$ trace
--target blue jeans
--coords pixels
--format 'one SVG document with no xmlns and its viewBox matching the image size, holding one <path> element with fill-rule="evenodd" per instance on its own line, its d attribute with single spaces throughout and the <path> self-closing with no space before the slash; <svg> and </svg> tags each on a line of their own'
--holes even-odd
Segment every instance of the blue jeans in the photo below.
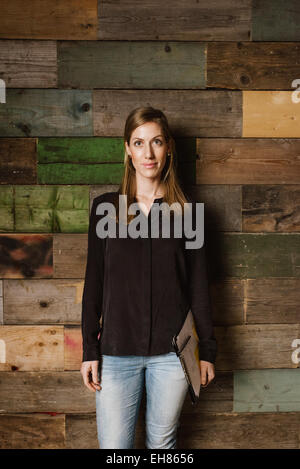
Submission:
<svg viewBox="0 0 300 469">
<path fill-rule="evenodd" d="M 135 436 L 135 430 L 145 379 L 146 391 L 146 448 L 176 448 L 176 437 L 180 414 L 188 389 L 188 385 L 180 361 L 175 352 L 151 356 L 112 356 L 102 354 L 99 364 L 99 378 L 102 389 L 96 392 L 96 415 L 98 438 L 100 449 L 129 449 L 133 448 Z"/>
</svg>

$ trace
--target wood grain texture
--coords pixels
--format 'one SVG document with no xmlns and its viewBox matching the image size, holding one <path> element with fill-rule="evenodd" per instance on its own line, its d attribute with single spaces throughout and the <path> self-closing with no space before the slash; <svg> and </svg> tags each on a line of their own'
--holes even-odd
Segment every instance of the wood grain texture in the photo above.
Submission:
<svg viewBox="0 0 300 469">
<path fill-rule="evenodd" d="M 247 324 L 269 324 L 273 323 L 278 324 L 297 324 L 299 320 L 300 286 L 300 278 L 263 278 L 261 279 L 249 279 L 245 280 L 245 320 Z"/>
<path fill-rule="evenodd" d="M 87 254 L 88 234 L 53 234 L 53 265 L 54 269 L 53 276 L 55 278 L 62 278 L 75 279 L 84 278 L 87 258 Z"/>
<path fill-rule="evenodd" d="M 51 278 L 53 275 L 53 239 L 52 235 L 40 234 L 0 234 L 0 277 L 5 278 Z"/>
<path fill-rule="evenodd" d="M 271 370 L 237 370 L 234 374 L 234 412 L 300 412 L 300 375 L 299 370 L 281 369 L 273 369 Z"/>
<path fill-rule="evenodd" d="M 168 0 L 163 3 L 157 0 L 153 0 L 142 3 L 137 0 L 131 0 L 124 3 L 112 2 L 108 0 L 98 1 L 99 23 L 98 39 L 131 40 L 178 40 L 183 41 L 216 40 L 220 41 L 229 40 L 246 40 L 250 39 L 251 17 L 251 0 L 213 0 L 209 3 L 195 2 L 188 0 L 183 3 L 179 0 Z"/>
<path fill-rule="evenodd" d="M 63 326 L 10 326 L 2 325 L 0 328 L 0 338 L 5 344 L 5 360 L 1 361 L 0 366 L 0 371 L 18 371 L 63 370 L 63 353 L 64 349 L 63 334 Z"/>
<path fill-rule="evenodd" d="M 82 335 L 80 326 L 76 327 L 65 327 L 64 330 L 64 370 L 80 370 L 82 359 L 83 352 L 82 345 Z"/>
<path fill-rule="evenodd" d="M 272 0 L 253 0 L 252 7 L 252 34 L 251 36 L 253 41 L 300 41 L 300 31 L 299 27 L 300 19 L 300 5 L 298 0 L 289 0 L 288 4 L 283 0 L 276 0 L 276 3 Z"/>
<path fill-rule="evenodd" d="M 228 278 L 210 283 L 210 293 L 212 308 L 213 324 L 216 326 L 221 325 L 226 325 L 243 324 L 244 322 L 245 309 L 244 302 L 245 291 L 244 280 L 233 278 Z"/>
<path fill-rule="evenodd" d="M 1 6 L 3 14 L 1 15 L 0 24 L 0 37 L 10 39 L 44 39 L 93 40 L 97 39 L 97 0 L 87 0 L 83 3 L 79 0 L 69 0 L 65 3 L 58 0 L 33 0 L 29 2 L 24 2 L 21 0 L 2 0 Z"/>
<path fill-rule="evenodd" d="M 47 412 L 70 413 L 84 413 L 95 412 L 95 394 L 84 385 L 82 377 L 79 371 L 74 372 L 50 371 L 36 372 L 25 371 L 23 372 L 0 372 L 0 407 L 3 413 L 14 413 Z"/>
<path fill-rule="evenodd" d="M 295 233 L 267 233 L 253 234 L 225 233 L 211 232 L 210 236 L 207 240 L 208 262 L 208 267 L 211 276 L 250 278 L 279 277 L 300 277 L 300 235 Z"/>
<path fill-rule="evenodd" d="M 0 111 L 0 136 L 7 137 L 58 136 L 88 136 L 93 134 L 92 125 L 92 97 L 90 91 L 75 90 L 37 89 L 7 89 L 6 103 L 1 104 Z"/>
<path fill-rule="evenodd" d="M 242 215 L 243 217 L 243 231 L 252 232 L 300 232 L 300 185 L 285 184 L 287 185 L 246 185 L 242 187 L 243 199 Z"/>
<path fill-rule="evenodd" d="M 0 449 L 65 449 L 65 415 L 26 414 L 21 415 L 15 414 L 8 415 L 0 415 Z"/>
<path fill-rule="evenodd" d="M 240 414 L 236 413 L 228 414 L 207 414 L 203 415 L 196 421 L 190 419 L 185 424 L 181 424 L 178 430 L 178 444 L 180 448 L 199 449 L 299 449 L 299 432 L 300 416 L 299 412 L 289 412 L 287 413 L 261 413 L 257 414 L 253 413 Z"/>
<path fill-rule="evenodd" d="M 0 76 L 5 82 L 7 88 L 57 88 L 57 50 L 55 41 L 16 40 L 9 39 L 7 40 L 2 39 L 0 42 Z"/>
<path fill-rule="evenodd" d="M 243 91 L 243 128 L 242 137 L 289 138 L 300 138 L 300 107 L 297 102 L 293 102 L 293 95 L 294 91 Z"/>
<path fill-rule="evenodd" d="M 19 325 L 32 324 L 38 325 L 47 324 L 80 324 L 81 320 L 81 305 L 84 280 L 54 279 L 48 279 L 22 280 L 12 279 L 10 280 L 4 280 L 4 286 L 3 288 L 5 300 L 4 309 L 4 324 L 8 325 L 11 324 Z"/>
<path fill-rule="evenodd" d="M 209 42 L 207 45 L 207 87 L 235 89 L 264 90 L 291 90 L 291 82 L 298 76 L 300 59 L 300 46 L 298 42 L 281 43 L 271 42 Z"/>
<path fill-rule="evenodd" d="M 300 363 L 293 363 L 292 356 L 294 349 L 291 345 L 294 339 L 300 338 L 300 323 L 294 324 L 272 324 L 238 325 L 226 327 L 219 327 L 215 328 L 219 351 L 216 361 L 216 369 L 225 371 L 230 370 L 277 368 L 300 368 Z"/>
<path fill-rule="evenodd" d="M 37 180 L 36 167 L 36 139 L 32 138 L 2 138 L 0 140 L 0 152 L 1 156 L 0 165 L 0 184 L 35 184 Z"/>
<path fill-rule="evenodd" d="M 99 449 L 99 445 L 97 435 L 96 413 L 88 413 L 86 414 L 77 415 L 75 414 L 70 414 L 66 415 L 66 449 Z"/>
<path fill-rule="evenodd" d="M 194 42 L 185 42 L 121 41 L 58 41 L 58 83 L 60 88 L 91 89 L 95 88 L 152 89 L 198 89 L 205 88 L 205 81 L 206 55 L 205 44 Z"/>
<path fill-rule="evenodd" d="M 238 138 L 234 139 L 216 138 L 198 138 L 197 143 L 196 180 L 199 185 L 206 184 L 298 184 L 300 179 L 300 164 L 298 156 L 300 149 L 300 139 L 262 138 Z"/>
<path fill-rule="evenodd" d="M 0 231 L 32 232 L 63 232 L 84 233 L 88 231 L 89 216 L 89 188 L 84 186 L 56 186 L 36 185 L 32 186 L 28 185 L 21 185 L 11 188 L 13 192 L 10 198 L 7 193 L 9 186 L 0 186 L 0 201 L 5 197 L 5 208 L 0 208 Z M 10 222 L 8 226 L 8 219 Z"/>
<path fill-rule="evenodd" d="M 128 90 L 93 90 L 93 110 L 94 136 L 123 136 L 124 123 L 129 112 L 136 107 L 149 105 L 162 110 L 166 115 L 173 133 L 178 137 L 241 137 L 242 127 L 242 94 L 238 91 L 233 92 L 225 90 Z"/>
<path fill-rule="evenodd" d="M 3 324 L 3 280 L 0 280 L 0 324 Z"/>
</svg>

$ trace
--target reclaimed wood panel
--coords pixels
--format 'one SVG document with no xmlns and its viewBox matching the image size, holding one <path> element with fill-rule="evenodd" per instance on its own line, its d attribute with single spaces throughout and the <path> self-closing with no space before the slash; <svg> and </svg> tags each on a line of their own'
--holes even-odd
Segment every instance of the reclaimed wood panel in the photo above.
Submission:
<svg viewBox="0 0 300 469">
<path fill-rule="evenodd" d="M 115 192 L 119 189 L 119 185 L 91 185 L 90 188 L 90 207 L 91 209 L 94 198 L 107 192 Z"/>
<path fill-rule="evenodd" d="M 0 234 L 0 277 L 5 278 L 51 278 L 53 275 L 53 236 L 44 234 Z"/>
<path fill-rule="evenodd" d="M 87 254 L 88 234 L 53 234 L 53 265 L 54 267 L 53 278 L 74 279 L 84 278 L 87 258 Z"/>
<path fill-rule="evenodd" d="M 99 445 L 97 435 L 96 413 L 88 413 L 86 414 L 77 415 L 75 414 L 70 414 L 66 415 L 66 449 L 99 449 Z"/>
<path fill-rule="evenodd" d="M 290 412 L 288 413 L 261 413 L 257 414 L 253 413 L 243 414 L 234 413 L 230 414 L 205 414 L 191 424 L 191 419 L 182 422 L 178 430 L 178 444 L 180 448 L 199 449 L 300 449 L 299 436 L 300 412 Z"/>
<path fill-rule="evenodd" d="M 83 280 L 55 279 L 37 280 L 22 280 L 12 279 L 10 280 L 4 280 L 4 313 L 3 320 L 6 325 L 13 324 L 17 325 L 28 324 L 42 325 L 43 324 L 81 324 L 81 306 L 84 282 Z"/>
<path fill-rule="evenodd" d="M 17 186 L 15 189 L 14 209 L 15 213 L 15 231 L 32 232 L 61 232 L 84 233 L 88 231 L 89 216 L 89 188 L 84 186 L 38 186 Z"/>
<path fill-rule="evenodd" d="M 300 106 L 296 105 L 299 103 L 293 101 L 293 95 L 294 91 L 243 91 L 243 128 L 242 137 L 289 138 L 300 138 Z"/>
<path fill-rule="evenodd" d="M 260 279 L 245 279 L 245 323 L 250 324 L 272 323 L 279 324 L 279 323 L 286 324 L 288 323 L 293 324 L 299 322 L 300 286 L 300 279 L 296 278 L 265 278 Z"/>
<path fill-rule="evenodd" d="M 13 211 L 14 205 L 14 187 L 12 186 L 5 185 L 0 187 L 0 231 L 12 231 L 15 229 L 14 210 Z"/>
<path fill-rule="evenodd" d="M 57 49 L 55 41 L 16 40 L 9 39 L 5 40 L 3 38 L 0 42 L 0 73 L 1 77 L 5 82 L 7 88 L 57 88 Z"/>
<path fill-rule="evenodd" d="M 300 5 L 298 0 L 289 0 L 288 3 L 283 0 L 261 0 L 254 0 L 252 8 L 252 41 L 300 41 L 300 30 L 299 26 L 300 20 Z"/>
<path fill-rule="evenodd" d="M 196 180 L 198 185 L 205 184 L 298 184 L 300 180 L 300 165 L 298 156 L 300 149 L 300 139 L 274 139 L 268 138 L 264 139 L 248 138 L 235 139 L 221 138 L 197 138 L 197 151 L 198 157 L 196 163 L 196 169 L 197 173 Z"/>
<path fill-rule="evenodd" d="M 121 183 L 124 170 L 123 162 L 118 164 L 114 163 L 96 164 L 97 165 L 89 164 L 59 163 L 54 163 L 52 164 L 38 164 L 38 183 L 41 184 L 116 184 Z"/>
<path fill-rule="evenodd" d="M 251 0 L 213 0 L 209 3 L 174 0 L 168 0 L 163 3 L 155 0 L 142 3 L 137 0 L 132 0 L 125 3 L 121 2 L 112 2 L 108 0 L 103 0 L 99 5 L 98 21 L 99 25 L 98 39 L 131 40 L 176 40 L 185 41 L 216 40 L 220 41 L 229 40 L 249 40 L 251 25 Z"/>
<path fill-rule="evenodd" d="M 40 39 L 97 40 L 97 0 L 85 0 L 85 2 L 78 0 L 68 0 L 66 3 L 59 0 L 32 0 L 28 3 L 21 0 L 2 0 L 1 5 L 2 11 L 6 13 L 0 17 L 0 37 L 10 39 Z"/>
<path fill-rule="evenodd" d="M 63 326 L 10 326 L 2 325 L 0 328 L 0 338 L 5 344 L 5 360 L 0 362 L 0 371 L 18 371 L 63 370 L 63 355 L 64 351 L 63 330 Z"/>
<path fill-rule="evenodd" d="M 243 219 L 243 231 L 252 232 L 300 232 L 300 185 L 294 185 L 288 184 L 286 185 L 246 185 L 242 187 L 243 199 L 242 215 Z"/>
<path fill-rule="evenodd" d="M 60 88 L 91 89 L 95 88 L 152 89 L 200 89 L 206 87 L 205 73 L 206 67 L 206 48 L 204 43 L 190 42 L 185 42 L 125 41 L 82 41 L 78 42 L 59 41 L 58 46 L 58 83 Z"/>
<path fill-rule="evenodd" d="M 210 231 L 229 231 L 238 232 L 242 231 L 242 216 L 241 212 L 242 200 L 242 186 L 238 185 L 233 185 L 223 184 L 221 185 L 205 184 L 199 185 L 190 185 L 186 187 L 186 193 L 190 195 L 195 201 L 204 203 L 205 230 Z"/>
<path fill-rule="evenodd" d="M 74 372 L 50 371 L 36 372 L 25 371 L 21 373 L 14 372 L 0 372 L 0 407 L 3 413 L 18 413 L 43 412 L 70 413 L 84 413 L 95 412 L 95 394 L 85 387 L 82 377 L 79 371 Z"/>
<path fill-rule="evenodd" d="M 3 282 L 4 281 L 0 280 L 0 324 L 3 324 Z"/>
<path fill-rule="evenodd" d="M 270 90 L 290 90 L 292 81 L 298 76 L 300 59 L 300 45 L 296 42 L 285 43 L 267 42 L 209 42 L 207 45 L 207 87 L 235 89 Z"/>
<path fill-rule="evenodd" d="M 65 327 L 64 330 L 64 370 L 80 370 L 81 365 L 82 361 L 83 352 L 82 347 L 82 338 L 81 327 L 79 326 L 77 327 Z"/>
<path fill-rule="evenodd" d="M 54 136 L 88 136 L 93 134 L 92 123 L 92 100 L 91 91 L 75 90 L 39 89 L 23 89 L 7 89 L 6 103 L 3 103 L 0 107 L 0 135 L 4 137 L 13 137 Z"/>
<path fill-rule="evenodd" d="M 213 278 L 214 276 L 247 278 L 281 277 L 300 277 L 300 234 L 270 233 L 262 234 L 214 233 L 212 232 L 207 240 L 208 262 L 208 269 Z"/>
<path fill-rule="evenodd" d="M 273 369 L 271 370 L 237 370 L 234 374 L 234 412 L 300 412 L 300 375 L 299 370 L 281 369 Z"/>
<path fill-rule="evenodd" d="M 268 368 L 299 368 L 300 364 L 292 362 L 292 354 L 295 350 L 291 345 L 293 340 L 300 337 L 300 323 L 296 324 L 282 324 L 238 325 L 226 327 L 219 327 L 215 328 L 219 352 L 216 361 L 216 369 L 219 370 L 259 369 Z"/>
<path fill-rule="evenodd" d="M 0 184 L 35 184 L 37 181 L 36 166 L 36 139 L 32 138 L 6 138 L 2 137 L 0 140 L 0 152 L 1 156 L 0 167 Z"/>
<path fill-rule="evenodd" d="M 245 311 L 244 298 L 244 291 L 245 287 L 244 284 L 245 280 L 233 278 L 228 278 L 213 282 L 209 285 L 212 308 L 213 322 L 214 326 L 222 325 L 220 326 L 226 325 L 243 324 L 244 322 Z"/>
<path fill-rule="evenodd" d="M 160 109 L 165 113 L 174 134 L 178 137 L 196 137 L 200 135 L 204 137 L 242 137 L 242 92 L 237 91 L 233 92 L 224 90 L 123 90 L 93 90 L 93 111 L 94 135 L 101 136 L 123 136 L 124 123 L 129 112 L 134 108 L 142 105 L 155 107 Z"/>
<path fill-rule="evenodd" d="M 0 449 L 65 449 L 65 415 L 24 414 L 22 415 L 13 414 L 9 415 L 0 415 Z"/>
</svg>

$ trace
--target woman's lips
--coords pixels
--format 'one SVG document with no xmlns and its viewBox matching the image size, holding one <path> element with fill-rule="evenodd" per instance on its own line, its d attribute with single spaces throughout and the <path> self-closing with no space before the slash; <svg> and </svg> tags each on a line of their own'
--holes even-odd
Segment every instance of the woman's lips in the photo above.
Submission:
<svg viewBox="0 0 300 469">
<path fill-rule="evenodd" d="M 156 164 L 157 163 L 153 163 L 149 164 L 145 164 L 143 165 L 147 168 L 151 168 L 155 166 Z"/>
</svg>

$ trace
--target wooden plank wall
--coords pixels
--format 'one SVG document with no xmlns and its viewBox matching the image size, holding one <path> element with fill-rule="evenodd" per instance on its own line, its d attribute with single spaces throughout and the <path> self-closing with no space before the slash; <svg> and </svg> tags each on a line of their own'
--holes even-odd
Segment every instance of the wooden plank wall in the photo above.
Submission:
<svg viewBox="0 0 300 469">
<path fill-rule="evenodd" d="M 94 394 L 85 388 L 79 371 L 81 362 L 81 304 L 86 257 L 89 212 L 93 198 L 101 193 L 117 188 L 123 172 L 123 128 L 127 114 L 137 105 L 150 105 L 161 108 L 167 115 L 175 137 L 178 153 L 178 170 L 183 185 L 197 200 L 205 203 L 205 221 L 211 293 L 218 349 L 215 380 L 202 392 L 200 404 L 194 409 L 186 397 L 178 435 L 178 448 L 300 448 L 300 309 L 300 93 L 296 91 L 300 78 L 300 4 L 298 0 L 272 0 L 152 1 L 113 2 L 102 0 L 37 1 L 2 0 L 0 21 L 0 77 L 5 85 L 5 100 L 0 106 L 0 448 L 97 448 Z M 144 394 L 136 434 L 136 448 L 144 448 Z"/>
</svg>

